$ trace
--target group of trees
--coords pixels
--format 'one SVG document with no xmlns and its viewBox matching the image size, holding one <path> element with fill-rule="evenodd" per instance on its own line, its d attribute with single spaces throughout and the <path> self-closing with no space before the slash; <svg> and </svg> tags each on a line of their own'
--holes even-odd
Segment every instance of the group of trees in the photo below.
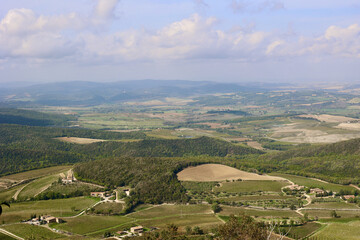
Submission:
<svg viewBox="0 0 360 240">
<path fill-rule="evenodd" d="M 112 188 L 119 186 L 130 186 L 134 189 L 127 201 L 127 205 L 130 209 L 140 203 L 149 203 L 153 204 L 165 202 L 176 202 L 183 203 L 188 201 L 189 199 L 184 188 L 177 179 L 176 175 L 174 171 L 178 169 L 178 165 L 187 164 L 168 158 L 142 158 L 125 157 L 121 158 L 113 158 L 98 160 L 77 165 L 74 169 L 77 178 L 81 180 L 97 183 Z"/>
</svg>

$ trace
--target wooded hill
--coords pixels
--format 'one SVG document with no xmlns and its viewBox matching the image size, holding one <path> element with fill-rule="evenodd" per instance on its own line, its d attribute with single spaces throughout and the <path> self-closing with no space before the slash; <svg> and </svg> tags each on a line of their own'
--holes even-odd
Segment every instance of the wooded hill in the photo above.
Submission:
<svg viewBox="0 0 360 240">
<path fill-rule="evenodd" d="M 32 126 L 69 126 L 71 121 L 77 120 L 75 116 L 59 114 L 54 114 L 44 113 L 28 110 L 17 109 L 11 108 L 0 108 L 0 125 L 5 123 L 10 124 L 16 124 Z"/>
<path fill-rule="evenodd" d="M 359 156 L 360 152 L 360 139 L 354 139 L 336 143 L 313 146 L 300 146 L 297 148 L 286 151 L 266 154 L 257 157 L 249 156 L 233 163 L 243 167 L 245 166 L 257 169 L 263 172 L 270 172 L 279 171 L 299 175 L 319 178 L 336 183 L 347 184 L 352 183 L 356 184 L 360 183 L 360 160 Z"/>
<path fill-rule="evenodd" d="M 176 171 L 183 168 L 186 164 L 185 160 L 170 158 L 140 158 L 127 157 L 123 158 L 114 158 L 98 160 L 77 165 L 74 169 L 77 178 L 84 181 L 94 182 L 112 188 L 119 186 L 130 186 L 135 188 L 129 200 L 129 207 L 134 206 L 140 202 L 145 203 L 180 202 L 187 202 L 188 198 L 185 193 L 186 191 L 177 179 L 176 175 Z"/>
<path fill-rule="evenodd" d="M 231 143 L 207 137 L 203 137 L 195 139 L 164 140 L 162 139 L 147 139 L 146 135 L 142 132 L 119 133 L 115 132 L 79 129 L 40 127 L 23 126 L 19 125 L 0 124 L 0 166 L 0 174 L 2 175 L 42 167 L 93 160 L 108 157 L 122 157 L 126 156 L 141 157 L 179 157 L 205 155 L 212 156 L 242 155 L 245 154 L 259 154 L 263 152 L 246 146 L 235 145 Z M 114 141 L 108 141 L 82 145 L 60 141 L 54 138 L 67 136 L 92 138 L 110 140 Z M 136 142 L 125 142 L 115 141 L 123 139 L 140 139 Z"/>
</svg>

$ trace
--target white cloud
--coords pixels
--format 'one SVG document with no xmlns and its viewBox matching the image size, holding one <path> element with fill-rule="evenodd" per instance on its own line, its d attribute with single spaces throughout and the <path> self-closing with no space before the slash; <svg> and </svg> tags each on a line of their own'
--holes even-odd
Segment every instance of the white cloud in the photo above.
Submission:
<svg viewBox="0 0 360 240">
<path fill-rule="evenodd" d="M 269 46 L 270 54 L 284 57 L 289 56 L 304 56 L 304 55 L 320 57 L 332 56 L 343 57 L 360 57 L 360 26 L 357 24 L 353 24 L 344 28 L 336 26 L 331 26 L 327 28 L 323 35 L 314 38 L 306 37 L 300 37 L 295 41 L 281 42 L 283 43 L 275 45 Z"/>
<path fill-rule="evenodd" d="M 92 24 L 95 26 L 100 26 L 105 24 L 115 17 L 114 12 L 118 3 L 121 1 L 119 0 L 98 0 L 97 4 L 94 9 L 93 14 L 91 18 Z"/>
<path fill-rule="evenodd" d="M 101 26 L 107 23 L 113 16 L 113 12 L 119 0 L 99 0 L 97 5 L 95 6 L 93 15 L 87 16 L 81 16 L 76 13 L 63 14 L 51 16 L 38 15 L 30 9 L 11 9 L 0 22 L 0 58 L 22 57 L 29 58 L 59 58 L 75 54 L 81 50 L 82 43 L 79 39 L 78 35 L 83 31 L 94 29 L 98 30 Z"/>
<path fill-rule="evenodd" d="M 276 48 L 277 47 L 285 43 L 283 42 L 285 41 L 279 40 L 277 40 L 273 42 L 268 45 L 266 50 L 266 54 L 268 55 L 272 53 Z"/>
<path fill-rule="evenodd" d="M 101 56 L 133 61 L 134 60 L 188 59 L 197 58 L 246 58 L 248 54 L 252 55 L 262 48 L 262 44 L 265 39 L 266 33 L 260 32 L 249 32 L 237 31 L 227 32 L 216 29 L 217 18 L 203 18 L 196 14 L 189 18 L 174 22 L 156 31 L 136 30 L 115 33 L 107 36 L 99 36 L 95 34 L 82 36 L 86 46 L 86 53 Z"/>
<path fill-rule="evenodd" d="M 305 56 L 323 56 L 360 57 L 360 27 L 357 23 L 347 27 L 331 26 L 318 37 L 288 36 L 274 32 L 255 31 L 255 29 L 231 28 L 227 31 L 218 27 L 219 18 L 211 17 L 206 18 L 196 14 L 188 18 L 173 22 L 157 30 L 135 29 L 112 32 L 106 30 L 98 31 L 98 27 L 111 21 L 118 0 L 99 0 L 92 13 L 86 17 L 73 13 L 49 16 L 38 15 L 29 9 L 11 9 L 0 22 L 0 59 L 18 58 L 41 59 L 63 58 L 72 55 L 74 62 L 84 63 L 98 61 L 98 62 L 115 63 L 126 61 L 137 61 L 203 59 L 211 59 L 224 58 L 246 61 L 260 61 L 270 58 Z M 264 9 L 281 8 L 276 1 L 262 1 Z M 238 5 L 241 1 L 235 1 Z M 204 2 L 199 0 L 199 4 Z"/>
</svg>

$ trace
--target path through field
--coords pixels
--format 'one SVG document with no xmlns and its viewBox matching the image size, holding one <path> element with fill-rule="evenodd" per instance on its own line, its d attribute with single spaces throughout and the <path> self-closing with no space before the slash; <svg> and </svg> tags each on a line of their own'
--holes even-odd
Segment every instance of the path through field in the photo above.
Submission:
<svg viewBox="0 0 360 240">
<path fill-rule="evenodd" d="M 19 240 L 24 240 L 24 239 L 12 233 L 7 231 L 4 229 L 0 228 L 0 232 L 4 234 Z"/>
<path fill-rule="evenodd" d="M 14 200 L 17 200 L 18 196 L 23 189 L 31 183 L 31 182 L 28 183 L 24 185 L 24 186 L 17 190 L 13 197 Z"/>
</svg>

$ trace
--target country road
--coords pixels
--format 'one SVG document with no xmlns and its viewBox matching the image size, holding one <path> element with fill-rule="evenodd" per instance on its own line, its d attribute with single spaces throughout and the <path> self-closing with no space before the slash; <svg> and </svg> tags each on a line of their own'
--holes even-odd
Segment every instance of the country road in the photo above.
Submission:
<svg viewBox="0 0 360 240">
<path fill-rule="evenodd" d="M 4 234 L 19 240 L 24 240 L 24 239 L 12 233 L 7 231 L 4 229 L 0 228 L 0 232 Z"/>
</svg>

